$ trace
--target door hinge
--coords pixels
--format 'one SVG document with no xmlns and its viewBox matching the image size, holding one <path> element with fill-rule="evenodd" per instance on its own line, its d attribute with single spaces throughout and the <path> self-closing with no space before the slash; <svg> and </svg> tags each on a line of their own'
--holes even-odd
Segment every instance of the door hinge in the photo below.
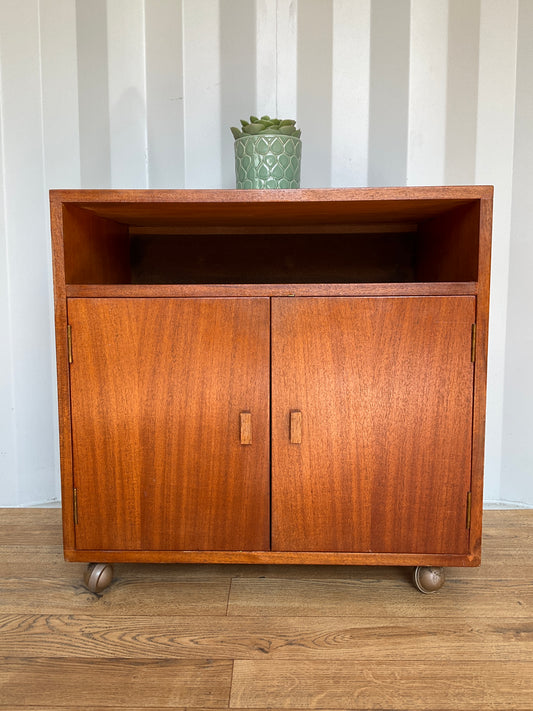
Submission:
<svg viewBox="0 0 533 711">
<path fill-rule="evenodd" d="M 78 507 L 77 494 L 77 490 L 75 487 L 73 490 L 73 502 L 74 524 L 78 526 Z"/>
<path fill-rule="evenodd" d="M 466 528 L 469 530 L 471 526 L 471 494 L 470 490 L 467 494 L 467 500 L 466 521 Z"/>
<path fill-rule="evenodd" d="M 473 363 L 475 362 L 476 346 L 476 324 L 472 324 L 471 339 L 471 362 Z"/>
<path fill-rule="evenodd" d="M 70 365 L 73 361 L 72 356 L 72 333 L 71 326 L 67 324 L 67 342 L 68 358 L 68 362 Z"/>
</svg>

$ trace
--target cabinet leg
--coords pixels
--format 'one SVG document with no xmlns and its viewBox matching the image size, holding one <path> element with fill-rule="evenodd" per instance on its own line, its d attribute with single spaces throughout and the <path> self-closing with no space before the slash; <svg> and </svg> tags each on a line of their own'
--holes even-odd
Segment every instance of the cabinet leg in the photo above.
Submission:
<svg viewBox="0 0 533 711">
<path fill-rule="evenodd" d="M 112 581 L 113 575 L 113 565 L 106 563 L 90 563 L 85 571 L 84 580 L 85 584 L 91 593 L 99 593 L 109 586 Z"/>
<path fill-rule="evenodd" d="M 414 581 L 415 585 L 419 591 L 426 594 L 433 593 L 440 589 L 443 585 L 445 581 L 445 575 L 444 568 L 440 567 L 433 567 L 417 566 L 414 571 Z"/>
</svg>

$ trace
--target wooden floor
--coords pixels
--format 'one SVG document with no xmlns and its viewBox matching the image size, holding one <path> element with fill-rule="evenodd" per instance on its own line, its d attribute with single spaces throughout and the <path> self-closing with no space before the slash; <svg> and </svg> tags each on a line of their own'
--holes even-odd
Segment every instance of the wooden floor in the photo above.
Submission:
<svg viewBox="0 0 533 711">
<path fill-rule="evenodd" d="M 486 511 L 483 562 L 479 569 L 449 569 L 445 587 L 435 595 L 421 595 L 410 583 L 411 568 L 116 565 L 114 584 L 100 596 L 91 595 L 82 585 L 83 564 L 64 563 L 61 550 L 60 511 L 51 509 L 3 509 L 0 518 L 0 709 L 51 709 L 218 709 L 371 709 L 448 711 L 533 710 L 533 511 Z"/>
</svg>

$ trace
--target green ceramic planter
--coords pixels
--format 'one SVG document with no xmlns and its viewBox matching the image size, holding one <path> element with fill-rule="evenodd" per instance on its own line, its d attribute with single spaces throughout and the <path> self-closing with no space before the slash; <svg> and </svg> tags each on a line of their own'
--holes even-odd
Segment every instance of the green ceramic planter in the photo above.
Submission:
<svg viewBox="0 0 533 711">
<path fill-rule="evenodd" d="M 296 137 L 277 133 L 244 136 L 235 140 L 235 153 L 236 185 L 237 189 L 260 189 L 299 188 L 302 144 L 301 139 Z"/>
</svg>

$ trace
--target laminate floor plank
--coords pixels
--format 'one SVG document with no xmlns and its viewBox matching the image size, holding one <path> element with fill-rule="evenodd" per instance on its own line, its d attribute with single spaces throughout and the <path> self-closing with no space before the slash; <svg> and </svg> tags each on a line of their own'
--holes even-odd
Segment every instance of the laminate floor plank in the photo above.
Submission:
<svg viewBox="0 0 533 711">
<path fill-rule="evenodd" d="M 62 546 L 61 509 L 12 509 L 0 508 L 0 544 L 6 543 L 40 547 L 51 545 Z"/>
<path fill-rule="evenodd" d="M 438 620 L 437 624 L 434 618 L 319 618 L 252 618 L 230 617 L 217 618 L 128 616 L 124 617 L 95 616 L 8 615 L 0 617 L 0 648 L 6 656 L 15 657 L 81 658 L 186 659 L 198 658 L 251 660 L 272 659 L 303 660 L 309 659 L 369 661 L 402 660 L 423 661 L 428 659 L 448 661 L 475 660 L 529 661 L 533 659 L 533 621 L 521 619 L 490 619 Z"/>
<path fill-rule="evenodd" d="M 284 661 L 235 661 L 230 708 L 251 708 L 259 706 L 270 706 L 284 708 L 327 709 L 383 709 L 398 711 L 433 711 L 437 708 L 454 711 L 464 706 L 467 698 L 469 711 L 531 711 L 533 700 L 533 662 L 471 662 L 467 664 L 448 662 L 421 662 L 415 663 L 397 662 L 393 665 L 387 662 L 361 663 L 339 662 L 334 665 L 318 661 L 290 662 Z"/>
<path fill-rule="evenodd" d="M 273 579 L 237 579 L 232 582 L 228 615 L 256 616 L 260 615 L 297 617 L 338 616 L 431 617 L 435 618 L 464 617 L 482 617 L 530 618 L 533 614 L 533 585 L 528 580 L 498 581 L 496 586 L 487 585 L 486 580 L 462 579 L 447 584 L 439 594 L 421 596 L 417 590 L 403 581 L 393 581 L 315 580 L 303 578 L 299 580 Z"/>
<path fill-rule="evenodd" d="M 317 580 L 358 581 L 362 584 L 397 582 L 402 586 L 412 584 L 412 567 L 344 566 L 260 566 L 153 564 L 114 564 L 114 579 L 122 584 L 133 584 L 154 581 L 170 583 L 197 582 L 237 579 L 276 579 L 299 580 L 308 579 Z M 28 556 L 23 550 L 14 549 L 7 551 L 0 548 L 1 578 L 27 580 L 43 579 L 63 580 L 69 585 L 76 586 L 81 582 L 87 564 L 65 562 L 61 552 L 50 552 L 47 548 Z M 525 551 L 513 551 L 512 554 L 486 553 L 482 565 L 475 568 L 446 568 L 447 586 L 472 580 L 486 581 L 495 586 L 500 581 L 513 581 L 533 580 L 533 557 L 528 557 Z"/>
<path fill-rule="evenodd" d="M 129 709 L 134 705 L 144 709 L 159 705 L 164 708 L 189 707 L 227 708 L 232 674 L 232 662 L 205 660 L 201 661 L 163 660 L 97 660 L 30 658 L 0 658 L 0 708 L 22 703 L 30 707 L 38 704 L 58 708 L 69 704 L 84 708 L 87 702 L 98 705 Z"/>
<path fill-rule="evenodd" d="M 181 711 L 221 708 L 252 711 L 289 709 L 423 711 L 533 711 L 533 511 L 485 511 L 482 565 L 478 568 L 448 568 L 446 586 L 436 595 L 422 596 L 412 585 L 412 568 L 369 566 L 180 565 L 116 564 L 114 583 L 100 595 L 91 595 L 82 583 L 85 564 L 63 561 L 60 510 L 0 510 L 0 655 L 0 711 L 92 711 L 166 709 Z"/>
<path fill-rule="evenodd" d="M 57 614 L 74 614 L 90 611 L 95 614 L 113 616 L 125 614 L 152 615 L 202 615 L 225 616 L 230 584 L 230 579 L 210 579 L 187 581 L 137 579 L 133 580 L 117 580 L 103 594 L 95 595 L 89 592 L 84 585 L 81 573 L 74 580 L 65 578 L 8 578 L 1 581 L 0 588 L 0 615 L 25 613 L 50 615 Z"/>
</svg>

